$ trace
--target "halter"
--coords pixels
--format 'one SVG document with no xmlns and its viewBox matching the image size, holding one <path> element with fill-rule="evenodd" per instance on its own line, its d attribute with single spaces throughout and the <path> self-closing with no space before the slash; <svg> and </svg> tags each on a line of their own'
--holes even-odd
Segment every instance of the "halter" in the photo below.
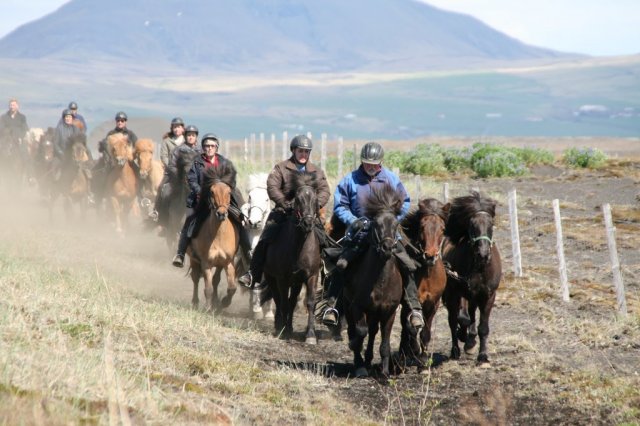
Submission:
<svg viewBox="0 0 640 426">
<path fill-rule="evenodd" d="M 294 213 L 296 220 L 297 218 L 296 226 L 299 227 L 303 227 L 305 219 L 310 219 L 312 222 L 316 220 L 317 213 L 314 208 L 313 214 L 307 214 L 303 215 L 301 211 L 295 208 Z M 304 185 L 297 189 L 298 192 L 304 188 L 310 188 L 312 191 L 313 189 L 314 188 L 309 185 Z"/>
<path fill-rule="evenodd" d="M 377 253 L 380 254 L 383 252 L 382 245 L 384 242 L 388 241 L 392 242 L 391 249 L 392 250 L 396 248 L 399 240 L 399 234 L 396 232 L 394 237 L 387 237 L 381 238 L 381 237 L 378 231 L 378 227 L 373 226 L 371 232 L 371 237 L 373 245 L 375 248 Z"/>
<path fill-rule="evenodd" d="M 473 237 L 469 236 L 469 240 L 471 245 L 474 245 L 476 242 L 484 240 L 489 242 L 490 245 L 493 246 L 494 242 L 490 236 L 486 235 L 481 235 L 477 237 Z M 482 211 L 475 213 L 478 214 L 483 214 L 491 216 L 488 212 Z"/>
</svg>

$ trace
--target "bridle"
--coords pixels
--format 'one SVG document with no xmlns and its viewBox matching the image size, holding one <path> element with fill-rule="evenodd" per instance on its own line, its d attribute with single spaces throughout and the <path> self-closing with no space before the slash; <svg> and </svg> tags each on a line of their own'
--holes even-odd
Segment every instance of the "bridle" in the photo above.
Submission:
<svg viewBox="0 0 640 426">
<path fill-rule="evenodd" d="M 305 229 L 305 231 L 311 231 L 306 229 L 305 223 L 314 223 L 317 216 L 316 208 L 312 209 L 313 213 L 311 214 L 304 214 L 301 210 L 296 208 L 294 211 L 294 216 L 296 220 L 296 226 Z M 309 185 L 305 185 L 298 188 L 298 193 L 304 188 L 309 188 L 312 192 L 314 188 Z"/>
<path fill-rule="evenodd" d="M 491 247 L 492 246 L 494 245 L 494 240 L 493 242 L 492 238 L 487 235 L 482 235 L 475 237 L 472 236 L 470 232 L 469 233 L 469 243 L 473 246 L 476 242 L 481 241 L 488 241 Z M 484 214 L 490 216 L 492 221 L 492 216 L 489 213 L 484 211 L 476 212 L 476 216 L 478 214 Z M 493 226 L 493 222 L 492 222 L 492 226 Z"/>
<path fill-rule="evenodd" d="M 382 237 L 379 232 L 379 227 L 374 224 L 371 229 L 370 236 L 372 244 L 378 254 L 382 254 L 385 252 L 384 243 L 389 241 L 390 245 L 389 248 L 392 252 L 396 248 L 399 241 L 400 237 L 398 232 L 394 232 L 394 237 Z"/>
</svg>

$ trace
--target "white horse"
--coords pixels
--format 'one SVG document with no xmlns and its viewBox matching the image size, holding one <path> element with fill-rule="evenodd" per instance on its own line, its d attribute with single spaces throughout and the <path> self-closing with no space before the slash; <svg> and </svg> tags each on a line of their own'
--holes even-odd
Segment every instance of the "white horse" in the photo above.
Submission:
<svg viewBox="0 0 640 426">
<path fill-rule="evenodd" d="M 246 219 L 247 224 L 247 228 L 251 242 L 252 249 L 254 249 L 258 242 L 268 216 L 271 211 L 271 202 L 268 195 L 266 187 L 268 174 L 264 173 L 259 173 L 249 175 L 248 192 L 248 202 L 243 205 L 241 209 Z M 273 318 L 273 301 L 268 302 L 264 307 L 261 307 L 257 291 L 252 290 L 250 297 L 250 306 L 256 319 L 267 318 Z"/>
</svg>

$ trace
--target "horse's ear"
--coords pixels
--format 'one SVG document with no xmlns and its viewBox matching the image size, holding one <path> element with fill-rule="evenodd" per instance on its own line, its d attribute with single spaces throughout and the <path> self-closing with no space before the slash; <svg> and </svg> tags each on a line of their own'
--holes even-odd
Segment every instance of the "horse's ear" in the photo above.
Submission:
<svg viewBox="0 0 640 426">
<path fill-rule="evenodd" d="M 444 211 L 445 217 L 448 217 L 450 212 L 451 204 L 452 203 L 448 202 L 447 203 L 443 205 L 442 209 L 443 213 Z"/>
</svg>

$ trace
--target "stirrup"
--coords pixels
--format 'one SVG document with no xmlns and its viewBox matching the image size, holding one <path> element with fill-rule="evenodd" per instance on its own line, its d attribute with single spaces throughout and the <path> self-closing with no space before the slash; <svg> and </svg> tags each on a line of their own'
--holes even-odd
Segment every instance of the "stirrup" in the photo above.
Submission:
<svg viewBox="0 0 640 426">
<path fill-rule="evenodd" d="M 425 324 L 424 321 L 422 312 L 420 310 L 414 309 L 409 313 L 408 317 L 408 321 L 412 327 L 413 327 L 417 330 L 423 328 Z"/>
<path fill-rule="evenodd" d="M 328 307 L 324 312 L 322 318 L 322 323 L 327 326 L 336 326 L 338 325 L 339 313 L 336 308 Z"/>
<path fill-rule="evenodd" d="M 253 286 L 253 279 L 252 275 L 250 271 L 247 271 L 246 273 L 239 277 L 238 276 L 237 282 L 241 285 L 247 288 L 251 289 Z"/>
<path fill-rule="evenodd" d="M 173 266 L 180 268 L 182 268 L 184 265 L 184 255 L 178 254 L 176 254 L 172 262 Z"/>
</svg>

